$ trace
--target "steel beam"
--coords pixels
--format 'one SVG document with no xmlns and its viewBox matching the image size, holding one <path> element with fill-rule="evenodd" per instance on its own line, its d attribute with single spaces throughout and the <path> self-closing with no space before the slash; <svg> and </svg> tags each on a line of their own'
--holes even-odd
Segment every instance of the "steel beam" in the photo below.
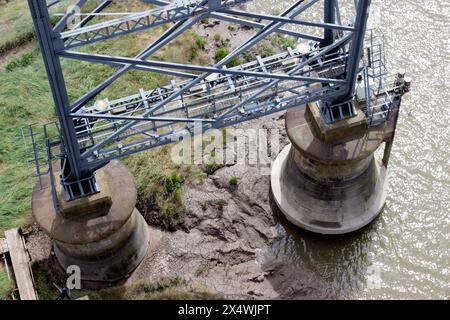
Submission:
<svg viewBox="0 0 450 320">
<path fill-rule="evenodd" d="M 104 0 L 84 17 L 73 29 L 63 32 L 71 13 L 64 14 L 54 29 L 51 25 L 45 2 L 38 0 L 28 0 L 33 17 L 61 127 L 61 137 L 62 153 L 73 173 L 72 180 L 82 181 L 110 160 L 168 143 L 185 131 L 194 134 L 194 129 L 221 128 L 314 101 L 351 97 L 361 58 L 370 0 L 358 0 L 355 25 L 351 26 L 342 24 L 337 0 L 323 0 L 323 21 L 309 21 L 297 17 L 321 1 L 318 0 L 298 0 L 279 16 L 248 12 L 231 7 L 251 0 L 188 0 L 171 2 L 160 0 L 144 0 L 159 7 L 141 12 L 115 13 L 103 13 L 104 9 L 112 5 L 114 0 Z M 239 47 L 213 66 L 202 66 L 152 60 L 148 58 L 206 17 L 255 28 L 255 33 Z M 68 98 L 60 61 L 61 57 L 110 65 L 119 69 L 94 88 L 70 104 Z M 191 80 L 183 81 L 172 81 L 170 85 L 147 91 L 141 88 L 138 94 L 113 101 L 105 100 L 101 109 L 96 109 L 98 105 L 88 106 L 102 91 L 131 70 L 161 73 Z M 111 55 L 77 52 L 72 49 L 167 24 L 174 23 L 171 27 L 133 58 Z M 233 68 L 226 67 L 230 62 L 274 33 L 288 35 L 315 42 L 316 46 L 307 53 L 300 53 L 296 47 L 270 57 L 260 58 Z M 324 37 L 302 32 L 300 27 L 312 27 L 324 31 Z M 99 15 L 119 15 L 122 17 L 94 23 L 93 18 Z M 76 4 L 82 8 L 86 0 L 77 0 Z M 298 30 L 291 30 L 287 26 L 297 26 Z"/>
<path fill-rule="evenodd" d="M 369 14 L 369 9 L 371 4 L 371 0 L 359 0 L 357 4 L 357 12 L 356 16 L 355 27 L 356 31 L 354 32 L 351 44 L 350 49 L 347 67 L 347 77 L 346 75 L 347 84 L 343 93 L 339 100 L 344 101 L 348 100 L 352 98 L 354 93 L 356 80 L 357 76 L 361 69 L 360 67 L 361 59 L 363 55 L 364 42 L 366 31 Z"/>
<path fill-rule="evenodd" d="M 168 4 L 162 7 L 140 13 L 130 14 L 126 16 L 93 25 L 83 27 L 61 33 L 61 38 L 65 43 L 65 49 L 69 49 L 90 44 L 128 34 L 153 28 L 169 23 L 188 19 L 194 16 L 211 12 L 211 11 L 233 5 L 244 3 L 250 0 L 223 0 L 219 8 L 212 9 L 205 6 L 203 0 L 187 0 L 180 3 L 177 2 Z"/>
<path fill-rule="evenodd" d="M 240 47 L 236 49 L 221 61 L 215 65 L 216 68 L 220 68 L 224 66 L 237 56 L 253 46 L 257 43 L 262 40 L 282 26 L 283 23 L 279 22 L 272 22 L 252 37 L 244 44 Z M 177 98 L 183 93 L 205 79 L 210 74 L 206 73 L 193 80 L 182 89 L 165 99 L 154 108 L 153 112 L 158 110 L 167 103 L 172 101 Z M 281 16 L 295 17 L 316 3 L 319 0 L 308 0 L 304 5 L 302 1 L 297 2 L 285 11 Z M 97 149 L 105 145 L 122 133 L 132 127 L 136 123 L 131 123 L 114 132 L 110 137 L 100 142 L 82 154 L 82 158 L 89 157 Z M 148 111 L 143 116 L 149 116 L 152 111 Z"/>
<path fill-rule="evenodd" d="M 200 15 L 200 16 L 190 19 L 183 20 L 178 22 L 173 26 L 166 31 L 163 35 L 153 42 L 138 54 L 134 59 L 144 59 L 151 55 L 187 30 L 204 17 L 204 15 Z M 75 112 L 82 108 L 83 106 L 106 88 L 112 83 L 127 72 L 132 69 L 132 65 L 126 65 L 112 75 L 107 79 L 92 90 L 80 98 L 72 104 L 71 108 L 71 112 Z"/>
<path fill-rule="evenodd" d="M 325 0 L 324 5 L 324 20 L 326 24 L 330 24 L 334 25 L 336 22 L 336 9 L 337 5 L 338 5 L 336 0 Z M 325 28 L 324 35 L 324 39 L 321 46 L 325 46 L 329 45 L 334 42 L 334 30 L 332 30 L 337 28 Z M 345 30 L 343 29 L 336 29 L 339 30 Z M 354 31 L 354 28 L 352 28 L 352 31 Z"/>
<path fill-rule="evenodd" d="M 271 21 L 282 22 L 288 24 L 316 27 L 326 30 L 326 33 L 332 32 L 334 30 L 349 31 L 353 32 L 355 30 L 353 27 L 340 25 L 334 23 L 334 3 L 333 6 L 333 18 L 327 16 L 326 22 L 316 22 L 308 21 L 301 19 L 295 19 L 276 16 L 264 14 L 259 14 L 237 10 L 225 9 L 219 11 L 229 15 L 240 16 L 249 18 L 266 20 Z M 336 0 L 334 0 L 326 0 L 332 2 Z M 330 40 L 329 43 L 333 43 Z M 332 40 L 332 38 L 329 39 Z"/>
<path fill-rule="evenodd" d="M 128 58 L 95 54 L 88 54 L 69 51 L 63 51 L 59 56 L 72 59 L 97 63 L 108 64 L 121 67 L 130 65 L 136 68 L 148 66 L 149 67 L 157 67 L 150 70 L 156 72 L 163 73 L 162 69 L 156 69 L 159 68 L 185 70 L 196 72 L 205 72 L 209 74 L 217 73 L 251 77 L 257 78 L 274 79 L 289 81 L 301 81 L 309 83 L 318 83 L 343 84 L 347 82 L 344 80 L 313 77 L 307 77 L 292 75 L 287 75 L 274 73 L 260 72 L 244 71 L 237 69 L 233 69 L 214 67 L 206 67 L 193 65 L 173 63 L 159 61 L 139 59 Z"/>
</svg>

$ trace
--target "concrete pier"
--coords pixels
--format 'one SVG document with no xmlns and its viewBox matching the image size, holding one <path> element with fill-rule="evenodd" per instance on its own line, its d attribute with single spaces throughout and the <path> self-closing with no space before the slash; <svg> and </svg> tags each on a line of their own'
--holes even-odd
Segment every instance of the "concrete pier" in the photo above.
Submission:
<svg viewBox="0 0 450 320">
<path fill-rule="evenodd" d="M 361 109 L 357 106 L 358 116 L 332 124 L 325 123 L 316 103 L 308 106 L 288 111 L 286 115 L 286 128 L 291 144 L 282 151 L 276 160 L 272 170 L 271 185 L 274 198 L 279 208 L 290 222 L 304 229 L 321 234 L 343 234 L 355 231 L 367 225 L 374 220 L 383 209 L 387 195 L 387 183 L 386 167 L 375 160 L 374 153 L 383 142 L 388 142 L 392 140 L 393 126 L 392 121 L 368 129 L 365 116 Z"/>
<path fill-rule="evenodd" d="M 97 171 L 96 176 L 101 191 L 91 196 L 69 202 L 64 200 L 59 180 L 55 177 L 59 211 L 55 210 L 52 200 L 51 188 L 37 188 L 33 191 L 32 206 L 34 218 L 39 225 L 54 241 L 54 251 L 58 261 L 64 270 L 71 265 L 76 265 L 80 267 L 82 281 L 95 282 L 115 282 L 122 279 L 131 273 L 139 264 L 145 256 L 149 243 L 149 234 L 146 222 L 136 208 L 137 193 L 133 177 L 126 166 L 117 161 L 113 161 L 105 167 Z M 45 175 L 43 183 L 50 187 L 50 177 Z"/>
</svg>

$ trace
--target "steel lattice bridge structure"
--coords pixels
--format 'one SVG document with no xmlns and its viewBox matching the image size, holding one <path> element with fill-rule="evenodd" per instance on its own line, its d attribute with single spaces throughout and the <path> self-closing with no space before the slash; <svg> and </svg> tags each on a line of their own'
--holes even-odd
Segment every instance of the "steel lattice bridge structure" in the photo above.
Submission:
<svg viewBox="0 0 450 320">
<path fill-rule="evenodd" d="M 82 19 L 69 29 L 66 24 L 75 11 L 59 15 L 56 24 L 52 17 L 51 10 L 63 1 L 53 0 L 28 0 L 49 80 L 58 117 L 56 135 L 49 133 L 48 125 L 43 126 L 44 144 L 40 144 L 40 131 L 31 126 L 23 132 L 32 154 L 29 161 L 36 169 L 35 175 L 53 174 L 52 162 L 58 158 L 61 162 L 61 181 L 67 201 L 99 192 L 95 177 L 96 171 L 115 159 L 177 141 L 183 136 L 216 128 L 221 128 L 318 101 L 323 118 L 330 123 L 354 116 L 356 99 L 355 88 L 357 81 L 365 83 L 364 110 L 369 126 L 383 124 L 398 104 L 398 99 L 405 91 L 386 70 L 383 37 L 366 31 L 371 0 L 355 0 L 354 19 L 346 24 L 342 19 L 338 0 L 296 0 L 279 16 L 246 11 L 236 8 L 249 0 L 141 0 L 152 5 L 150 10 L 139 12 L 103 12 L 117 1 L 107 0 L 100 2 L 95 9 L 82 15 Z M 215 65 L 205 66 L 153 60 L 149 58 L 206 17 L 252 28 L 255 34 Z M 114 66 L 116 71 L 90 91 L 74 101 L 69 100 L 61 62 L 62 58 Z M 165 25 L 169 27 L 135 57 L 128 57 L 89 53 L 90 45 L 141 31 L 154 29 Z M 96 98 L 108 87 L 132 69 L 173 76 L 173 80 L 167 85 L 155 88 L 141 88 L 133 95 L 114 100 Z M 263 58 L 256 56 L 254 60 L 235 67 L 225 67 L 232 61 L 271 35 L 276 33 L 294 37 L 309 44 L 308 49 L 294 48 Z M 323 21 L 308 21 L 308 12 L 319 5 L 323 7 Z M 83 10 L 86 0 L 76 0 L 75 5 Z M 313 33 L 302 32 L 303 27 L 318 30 Z"/>
</svg>

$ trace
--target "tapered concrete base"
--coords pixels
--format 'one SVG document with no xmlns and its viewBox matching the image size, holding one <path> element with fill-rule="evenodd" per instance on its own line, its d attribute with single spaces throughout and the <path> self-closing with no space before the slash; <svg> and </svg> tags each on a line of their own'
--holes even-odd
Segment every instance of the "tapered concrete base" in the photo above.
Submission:
<svg viewBox="0 0 450 320">
<path fill-rule="evenodd" d="M 288 111 L 286 115 L 286 130 L 292 144 L 286 147 L 277 158 L 272 169 L 271 184 L 272 192 L 277 205 L 289 221 L 302 228 L 319 234 L 346 234 L 357 230 L 372 222 L 383 209 L 387 195 L 387 185 L 386 168 L 377 163 L 374 156 L 375 151 L 391 135 L 391 129 L 387 126 L 383 126 L 367 128 L 362 115 L 331 125 L 324 123 L 316 105 L 312 104 L 305 107 Z"/>
<path fill-rule="evenodd" d="M 299 170 L 293 162 L 292 145 L 288 145 L 278 156 L 273 166 L 271 178 L 271 187 L 274 198 L 279 208 L 288 220 L 296 226 L 315 233 L 333 235 L 350 233 L 364 227 L 374 220 L 383 209 L 387 195 L 387 184 L 386 169 L 373 162 L 364 175 L 345 185 L 338 186 L 334 184 L 317 184 Z M 342 197 L 326 200 L 321 197 L 320 188 L 322 191 L 322 195 L 330 193 L 326 191 L 337 191 L 336 196 Z M 363 186 L 368 180 L 375 179 L 376 183 L 372 190 Z M 318 193 L 313 193 L 315 188 Z"/>
<path fill-rule="evenodd" d="M 149 234 L 147 224 L 141 215 L 135 208 L 137 194 L 133 178 L 127 167 L 117 161 L 113 161 L 105 167 L 96 172 L 97 180 L 101 190 L 98 194 L 69 202 L 65 201 L 61 191 L 61 187 L 57 184 L 57 200 L 59 204 L 59 211 L 55 210 L 52 200 L 50 184 L 50 177 L 44 177 L 43 182 L 48 188 L 36 188 L 33 193 L 32 206 L 33 214 L 37 223 L 54 241 L 54 252 L 59 263 L 65 271 L 68 266 L 75 265 L 81 268 L 81 281 L 101 283 L 110 283 L 118 281 L 128 276 L 140 263 L 146 254 L 149 243 Z"/>
<path fill-rule="evenodd" d="M 136 220 L 130 234 L 128 239 L 125 239 L 123 243 L 110 252 L 93 256 L 79 255 L 74 254 L 73 251 L 77 246 L 71 246 L 71 251 L 67 251 L 67 244 L 54 241 L 54 251 L 58 261 L 65 271 L 71 265 L 80 266 L 83 281 L 96 282 L 116 282 L 126 277 L 140 264 L 146 253 L 149 241 L 149 234 L 147 225 L 141 214 L 137 210 L 132 214 L 135 216 L 130 219 Z M 119 230 L 116 234 L 102 241 L 106 245 L 115 243 L 115 238 L 122 234 L 127 232 Z M 87 245 L 79 245 L 85 250 Z"/>
</svg>

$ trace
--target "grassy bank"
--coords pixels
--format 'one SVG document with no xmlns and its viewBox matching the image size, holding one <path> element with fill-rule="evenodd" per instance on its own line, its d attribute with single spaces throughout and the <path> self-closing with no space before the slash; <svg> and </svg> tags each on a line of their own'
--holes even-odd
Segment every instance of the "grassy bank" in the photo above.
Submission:
<svg viewBox="0 0 450 320">
<path fill-rule="evenodd" d="M 124 160 L 132 172 L 135 178 L 138 191 L 138 200 L 137 207 L 144 216 L 146 221 L 154 225 L 158 225 L 168 229 L 173 229 L 177 227 L 181 221 L 184 213 L 184 209 L 181 200 L 182 184 L 197 184 L 202 182 L 205 176 L 198 167 L 191 165 L 174 165 L 171 160 L 170 155 L 170 146 L 166 146 L 157 149 L 157 151 L 150 151 L 137 154 Z"/>
<path fill-rule="evenodd" d="M 6 270 L 0 262 L 0 300 L 5 300 L 10 298 L 10 294 L 12 291 L 14 287 L 13 283 L 8 277 Z"/>
</svg>

